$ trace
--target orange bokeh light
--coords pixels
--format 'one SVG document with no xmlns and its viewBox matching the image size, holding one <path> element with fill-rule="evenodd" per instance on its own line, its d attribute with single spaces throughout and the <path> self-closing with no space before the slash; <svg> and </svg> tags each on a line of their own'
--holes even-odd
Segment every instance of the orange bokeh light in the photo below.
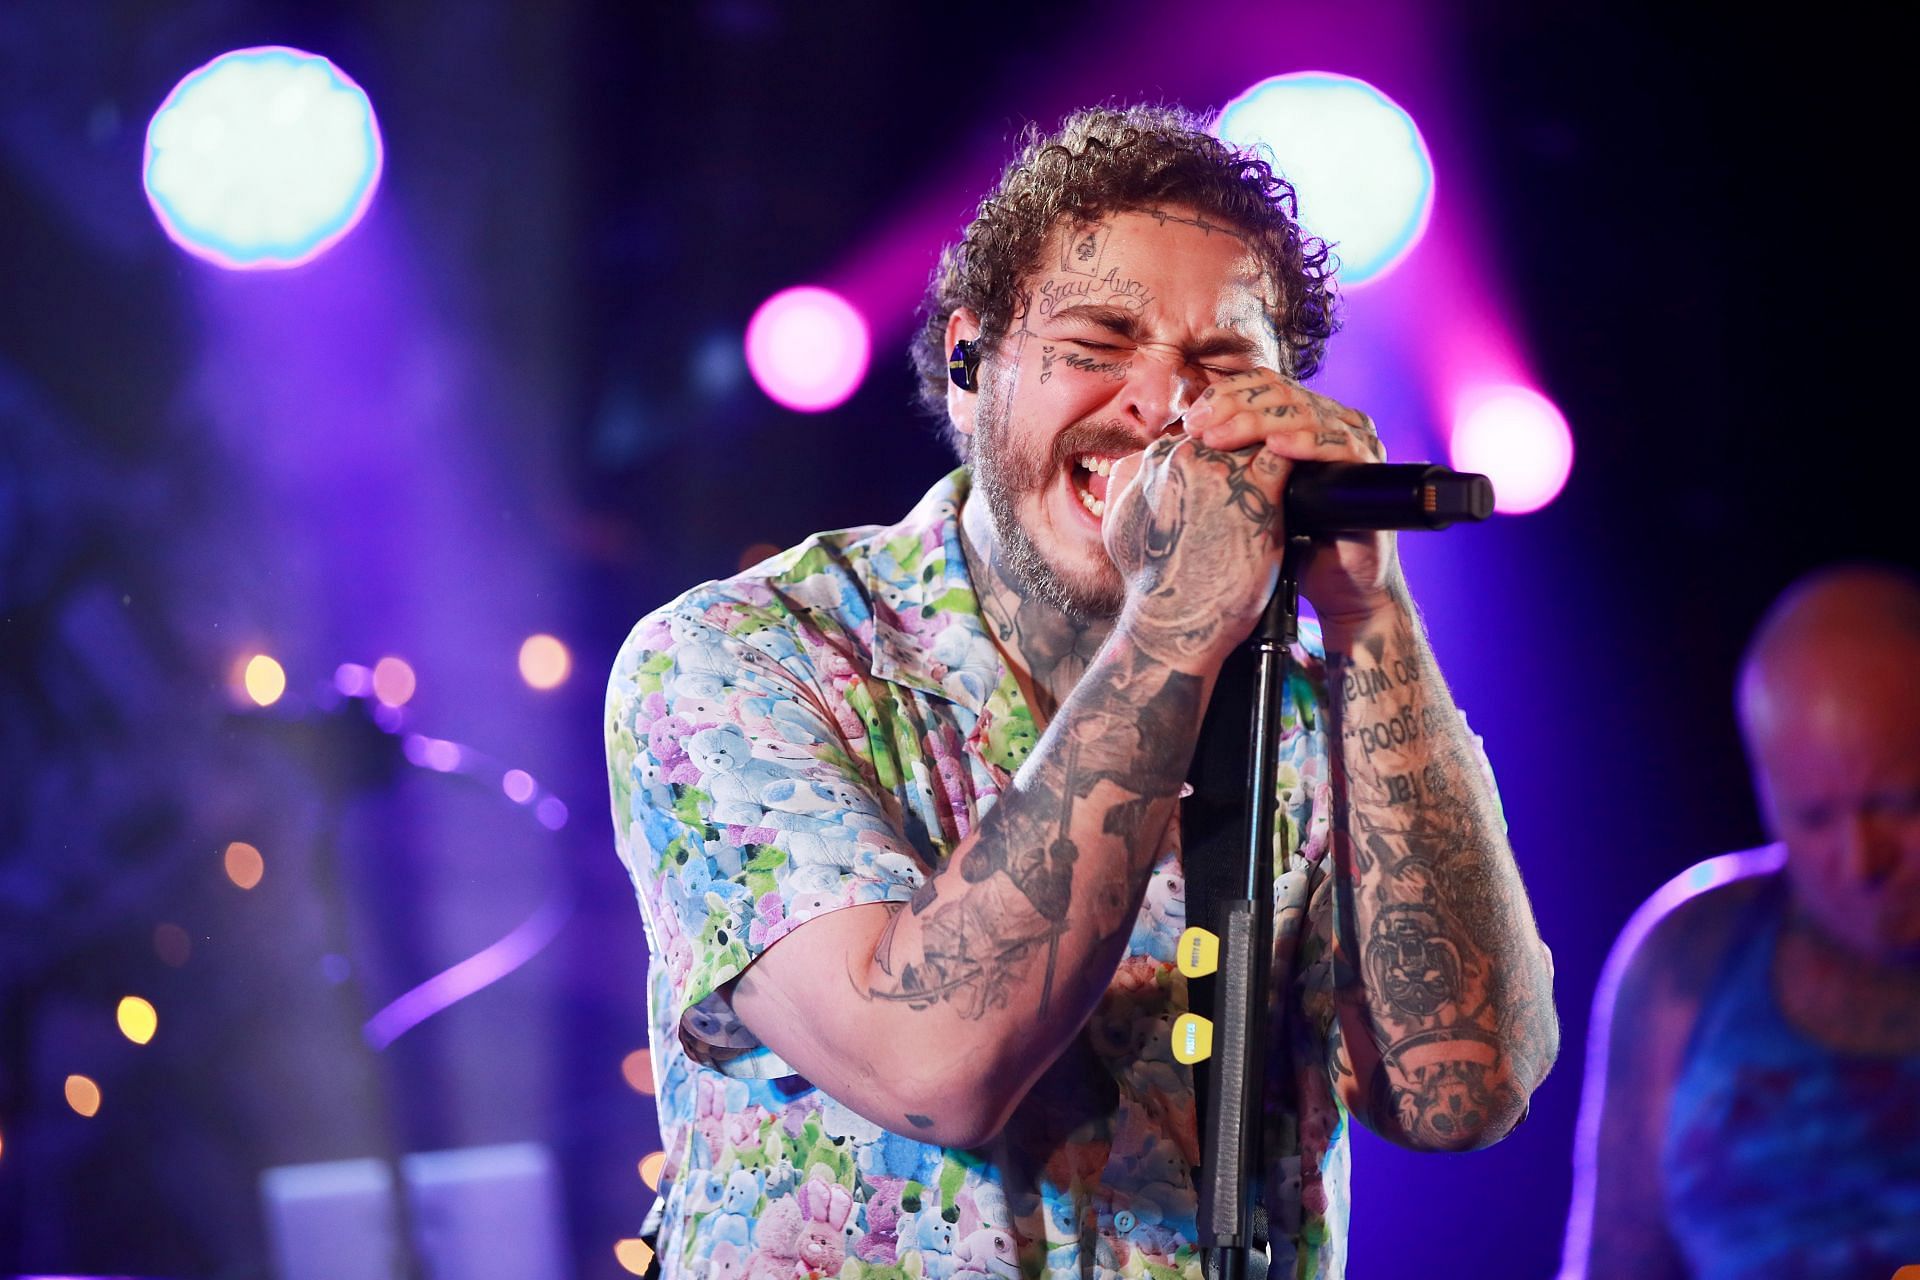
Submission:
<svg viewBox="0 0 1920 1280">
<path fill-rule="evenodd" d="M 249 699 L 258 706 L 267 707 L 277 702 L 285 692 L 287 681 L 284 669 L 278 661 L 265 654 L 255 654 L 247 660 L 241 672 L 241 682 Z"/>
<path fill-rule="evenodd" d="M 546 690 L 555 688 L 565 681 L 570 672 L 571 660 L 569 651 L 559 639 L 546 633 L 527 637 L 519 650 L 518 663 L 521 676 L 533 689 Z"/>
<path fill-rule="evenodd" d="M 415 692 L 417 683 L 415 673 L 409 664 L 397 657 L 388 656 L 380 659 L 373 669 L 372 681 L 375 697 L 382 703 L 391 707 L 399 707 L 408 702 Z"/>
<path fill-rule="evenodd" d="M 223 856 L 223 866 L 226 874 L 233 883 L 244 890 L 250 890 L 259 884 L 264 875 L 264 859 L 256 847 L 244 841 L 235 841 L 226 846 Z"/>
<path fill-rule="evenodd" d="M 654 1256 L 654 1251 L 647 1241 L 636 1237 L 619 1240 L 614 1247 L 614 1252 L 617 1262 L 632 1275 L 644 1275 Z"/>
<path fill-rule="evenodd" d="M 99 1110 L 103 1099 L 97 1082 L 84 1075 L 72 1074 L 66 1077 L 64 1089 L 66 1101 L 75 1112 L 84 1117 L 93 1117 Z"/>
<path fill-rule="evenodd" d="M 631 1052 L 623 1058 L 621 1066 L 622 1076 L 633 1089 L 642 1094 L 653 1094 L 655 1089 L 653 1069 L 649 1051 L 642 1047 Z"/>
</svg>

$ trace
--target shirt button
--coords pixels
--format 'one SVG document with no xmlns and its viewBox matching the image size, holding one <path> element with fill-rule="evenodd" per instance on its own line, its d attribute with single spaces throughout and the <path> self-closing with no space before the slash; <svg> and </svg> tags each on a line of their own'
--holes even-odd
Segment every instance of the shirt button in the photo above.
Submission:
<svg viewBox="0 0 1920 1280">
<path fill-rule="evenodd" d="M 1130 1232 L 1136 1224 L 1136 1219 L 1134 1214 L 1127 1210 L 1120 1210 L 1114 1217 L 1114 1225 L 1117 1231 L 1124 1233 Z"/>
</svg>

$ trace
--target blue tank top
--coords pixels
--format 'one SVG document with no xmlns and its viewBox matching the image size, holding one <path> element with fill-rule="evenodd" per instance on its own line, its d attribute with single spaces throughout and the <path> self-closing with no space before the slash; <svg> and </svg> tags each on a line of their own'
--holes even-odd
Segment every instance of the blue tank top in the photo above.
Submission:
<svg viewBox="0 0 1920 1280">
<path fill-rule="evenodd" d="M 1661 1161 L 1670 1227 L 1696 1276 L 1706 1280 L 1782 1280 L 1797 1278 L 1887 1280 L 1900 1265 L 1920 1262 L 1920 1057 L 1851 1055 L 1820 1045 L 1792 1027 L 1780 1010 L 1772 988 L 1772 965 L 1786 903 L 1784 879 L 1777 877 L 1758 892 L 1737 926 L 1727 960 L 1704 1000 L 1676 1081 Z"/>
</svg>

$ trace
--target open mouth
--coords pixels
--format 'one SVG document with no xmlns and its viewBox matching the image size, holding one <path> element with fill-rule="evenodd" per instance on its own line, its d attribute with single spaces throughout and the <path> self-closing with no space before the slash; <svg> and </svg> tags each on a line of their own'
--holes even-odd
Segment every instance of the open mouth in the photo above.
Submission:
<svg viewBox="0 0 1920 1280">
<path fill-rule="evenodd" d="M 1106 504 L 1108 480 L 1113 464 L 1121 455 L 1105 455 L 1083 454 L 1073 458 L 1069 468 L 1073 490 L 1080 502 L 1096 519 L 1103 518 Z"/>
</svg>

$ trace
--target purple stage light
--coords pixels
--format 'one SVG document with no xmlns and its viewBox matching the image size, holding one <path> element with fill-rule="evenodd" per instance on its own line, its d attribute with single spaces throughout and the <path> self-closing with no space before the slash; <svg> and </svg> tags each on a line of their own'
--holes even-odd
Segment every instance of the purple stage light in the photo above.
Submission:
<svg viewBox="0 0 1920 1280">
<path fill-rule="evenodd" d="M 745 353 L 749 371 L 764 393 L 785 407 L 804 412 L 820 412 L 841 404 L 857 389 L 869 365 L 870 340 L 867 322 L 846 299 L 824 288 L 802 285 L 773 295 L 754 314 L 746 329 Z"/>
<path fill-rule="evenodd" d="M 1434 174 L 1426 143 L 1411 116 L 1388 96 L 1366 81 L 1330 72 L 1308 71 L 1270 77 L 1254 85 L 1225 105 L 1213 131 L 1223 140 L 1244 150 L 1263 145 L 1271 151 L 1275 168 L 1297 189 L 1301 222 L 1314 234 L 1335 245 L 1340 264 L 1339 280 L 1349 288 L 1382 277 L 1401 261 L 1424 234 L 1432 211 Z"/>
<path fill-rule="evenodd" d="M 1573 460 L 1573 442 L 1569 427 L 1557 407 L 1539 392 L 1517 385 L 1472 388 L 1461 395 L 1456 403 L 1450 441 L 1450 458 L 1455 469 L 1488 474 L 1495 491 L 1497 511 L 1520 515 L 1540 509 L 1558 497 L 1569 476 Z"/>
<path fill-rule="evenodd" d="M 142 179 L 149 201 L 165 232 L 185 251 L 230 270 L 295 267 L 320 255 L 354 228 L 370 204 L 383 167 L 383 148 L 373 109 L 362 88 L 325 57 L 283 46 L 262 46 L 222 54 L 180 80 L 156 112 L 147 133 Z"/>
</svg>

